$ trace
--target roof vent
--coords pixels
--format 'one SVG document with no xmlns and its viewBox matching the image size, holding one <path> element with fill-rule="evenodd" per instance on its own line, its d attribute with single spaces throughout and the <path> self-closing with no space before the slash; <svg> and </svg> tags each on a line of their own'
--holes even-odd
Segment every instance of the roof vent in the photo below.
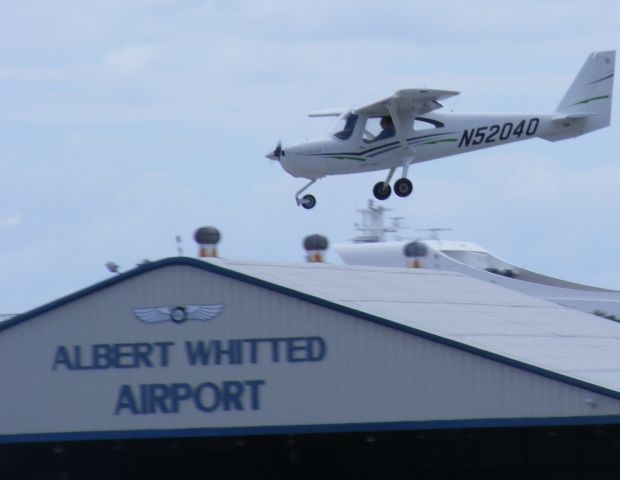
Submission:
<svg viewBox="0 0 620 480">
<path fill-rule="evenodd" d="M 219 230 L 212 226 L 200 227 L 195 231 L 194 236 L 195 241 L 199 244 L 199 257 L 217 257 L 217 245 L 221 237 Z"/>
<path fill-rule="evenodd" d="M 308 236 L 304 238 L 303 245 L 307 253 L 306 258 L 308 262 L 313 263 L 324 262 L 323 254 L 328 247 L 328 241 L 326 237 L 318 234 L 314 234 Z"/>
<path fill-rule="evenodd" d="M 428 251 L 427 246 L 423 243 L 418 241 L 414 241 L 406 244 L 403 249 L 403 253 L 408 259 L 407 266 L 413 268 L 421 268 L 422 264 L 420 258 L 426 256 Z"/>
</svg>

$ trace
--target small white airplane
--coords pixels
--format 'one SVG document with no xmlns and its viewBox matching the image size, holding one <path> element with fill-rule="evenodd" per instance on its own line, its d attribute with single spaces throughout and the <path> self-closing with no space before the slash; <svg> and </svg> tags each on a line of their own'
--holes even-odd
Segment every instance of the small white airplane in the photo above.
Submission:
<svg viewBox="0 0 620 480">
<path fill-rule="evenodd" d="M 284 147 L 280 143 L 266 158 L 279 161 L 284 170 L 295 177 L 307 178 L 311 181 L 295 194 L 297 204 L 309 210 L 316 205 L 315 196 L 308 194 L 300 198 L 301 194 L 319 179 L 328 175 L 350 174 L 388 169 L 386 180 L 377 183 L 373 189 L 374 196 L 381 201 L 391 196 L 390 182 L 397 168 L 402 167 L 402 176 L 393 184 L 396 195 L 403 197 L 410 195 L 413 189 L 412 182 L 407 178 L 410 165 L 429 160 L 537 137 L 552 141 L 575 137 L 608 126 L 610 122 L 615 59 L 615 51 L 593 52 L 588 58 L 554 112 L 545 114 L 459 114 L 435 111 L 443 107 L 439 101 L 456 95 L 460 92 L 428 89 L 410 89 L 400 90 L 390 97 L 362 107 L 312 112 L 311 117 L 338 116 L 338 124 L 326 137 Z"/>
</svg>

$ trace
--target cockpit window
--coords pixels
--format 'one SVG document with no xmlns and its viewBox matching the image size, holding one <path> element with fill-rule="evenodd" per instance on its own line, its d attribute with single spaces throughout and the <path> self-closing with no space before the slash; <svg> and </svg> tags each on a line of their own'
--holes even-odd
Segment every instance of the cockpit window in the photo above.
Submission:
<svg viewBox="0 0 620 480">
<path fill-rule="evenodd" d="M 350 113 L 342 117 L 341 117 L 333 132 L 334 136 L 342 140 L 346 140 L 350 138 L 353 132 L 359 116 L 355 114 Z"/>
<path fill-rule="evenodd" d="M 384 116 L 380 117 L 370 117 L 366 123 L 363 139 L 367 143 L 369 143 L 389 139 L 395 136 L 395 128 L 392 120 L 390 116 Z"/>
<path fill-rule="evenodd" d="M 446 127 L 444 123 L 434 119 L 423 117 L 416 117 L 414 127 L 415 130 L 421 130 L 435 128 L 439 128 Z"/>
</svg>

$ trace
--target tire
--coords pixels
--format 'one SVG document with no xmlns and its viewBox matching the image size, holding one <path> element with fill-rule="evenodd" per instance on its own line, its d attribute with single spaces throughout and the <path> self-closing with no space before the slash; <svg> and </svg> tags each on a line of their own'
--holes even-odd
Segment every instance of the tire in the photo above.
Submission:
<svg viewBox="0 0 620 480">
<path fill-rule="evenodd" d="M 304 209 L 313 209 L 316 204 L 316 198 L 312 195 L 308 194 L 303 197 L 302 196 L 301 205 Z"/>
<path fill-rule="evenodd" d="M 402 197 L 407 197 L 412 193 L 413 187 L 412 183 L 409 179 L 405 178 L 401 178 L 395 182 L 394 187 L 394 191 L 397 196 Z"/>
<path fill-rule="evenodd" d="M 384 182 L 378 182 L 373 188 L 373 193 L 375 197 L 379 200 L 384 200 L 388 198 L 391 194 L 391 189 L 390 185 Z"/>
</svg>

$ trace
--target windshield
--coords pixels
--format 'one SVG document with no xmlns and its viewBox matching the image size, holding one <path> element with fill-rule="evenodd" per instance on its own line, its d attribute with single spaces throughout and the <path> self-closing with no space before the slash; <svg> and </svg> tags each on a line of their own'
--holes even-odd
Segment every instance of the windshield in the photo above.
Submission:
<svg viewBox="0 0 620 480">
<path fill-rule="evenodd" d="M 348 112 L 348 114 L 341 117 L 333 130 L 333 135 L 337 138 L 342 140 L 346 140 L 350 138 L 353 132 L 359 116 Z"/>
</svg>

